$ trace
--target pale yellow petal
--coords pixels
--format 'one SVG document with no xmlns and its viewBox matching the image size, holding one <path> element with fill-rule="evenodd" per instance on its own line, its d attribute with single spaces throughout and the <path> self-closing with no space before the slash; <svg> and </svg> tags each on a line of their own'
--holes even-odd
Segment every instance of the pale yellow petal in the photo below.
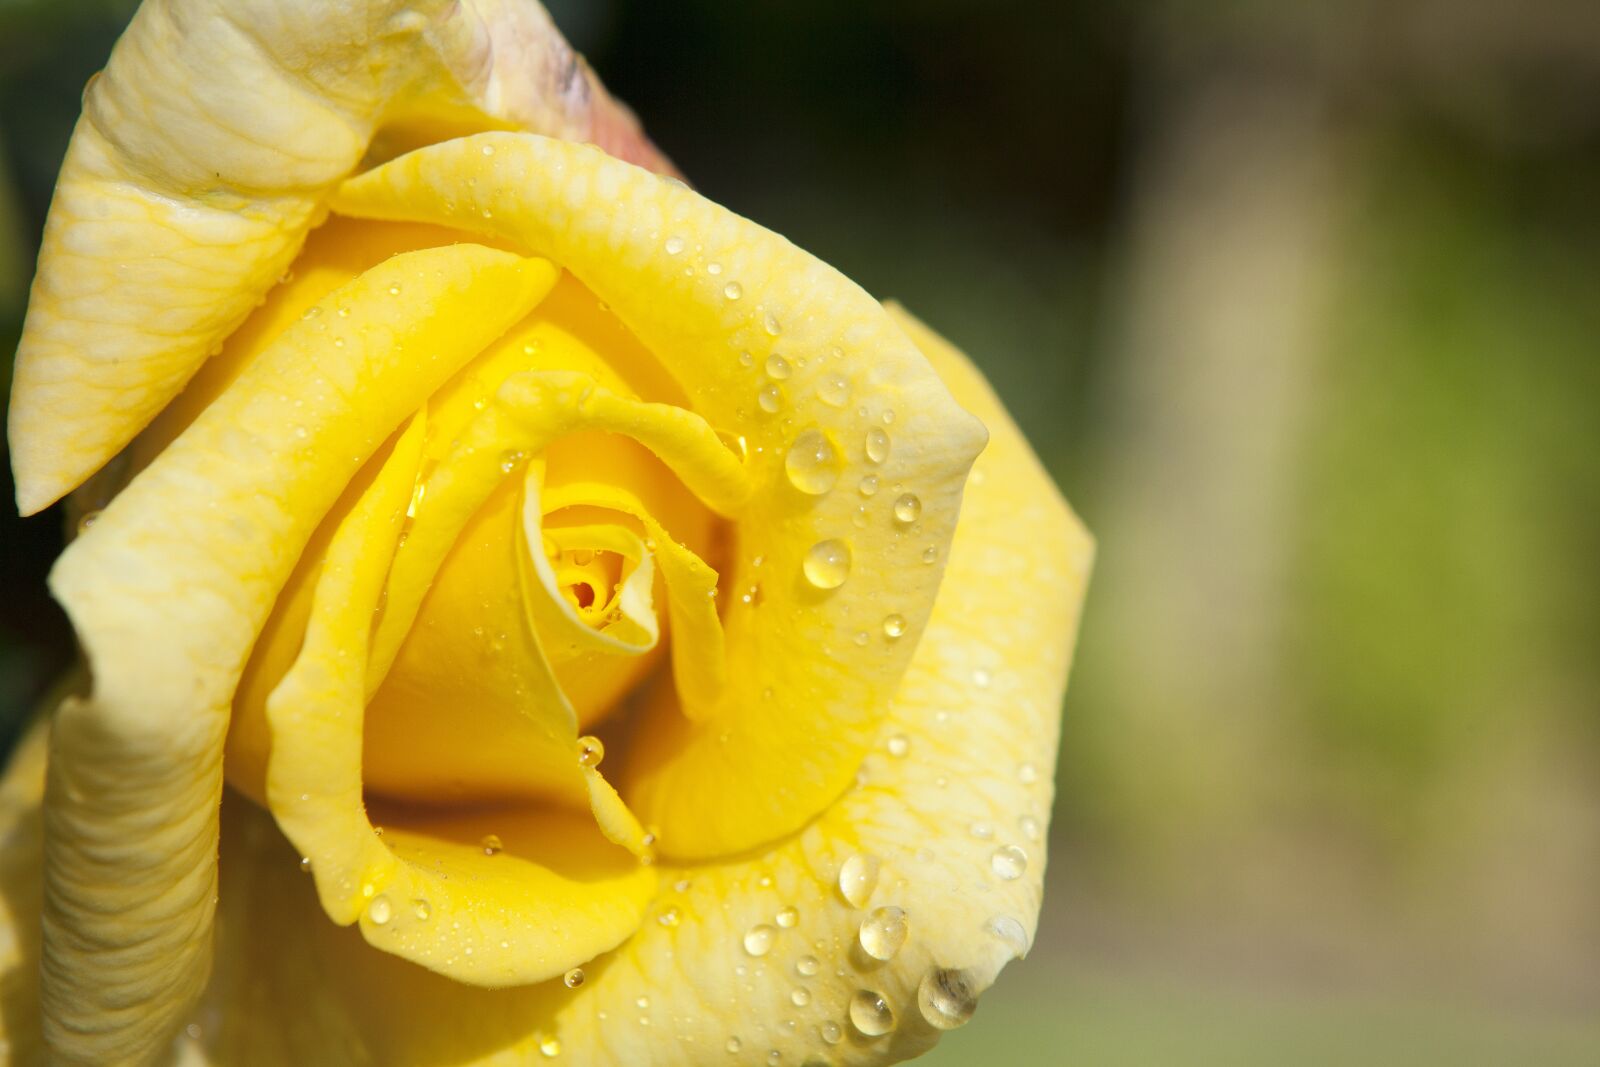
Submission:
<svg viewBox="0 0 1600 1067">
<path fill-rule="evenodd" d="M 736 560 L 722 575 L 733 590 L 760 588 L 761 595 L 728 607 L 723 617 L 729 656 L 739 665 L 716 708 L 682 714 L 670 689 L 642 727 L 631 754 L 623 791 L 645 822 L 660 825 L 662 853 L 688 859 L 750 848 L 799 828 L 846 788 L 882 719 L 933 603 L 967 468 L 985 440 L 982 426 L 958 406 L 925 359 L 871 298 L 837 272 L 778 237 L 681 187 L 587 149 L 528 135 L 485 134 L 419 150 L 345 183 L 334 199 L 336 210 L 358 216 L 435 222 L 516 241 L 560 263 L 609 304 L 675 378 L 696 415 L 744 444 L 755 489 L 735 512 L 707 497 L 709 505 L 737 519 Z M 904 619 L 903 641 L 879 637 L 890 615 Z M 879 491 L 866 497 L 856 489 L 868 477 Z"/>
<path fill-rule="evenodd" d="M 313 529 L 366 457 L 450 374 L 543 295 L 555 278 L 549 265 L 466 245 L 397 256 L 339 292 L 349 316 L 313 315 L 288 328 L 62 555 L 51 576 L 52 589 L 74 623 L 95 683 L 91 695 L 62 702 L 54 721 L 47 807 L 42 998 L 46 1036 L 59 1059 L 103 1062 L 110 1054 L 142 1059 L 176 1027 L 205 980 L 215 888 L 216 814 L 230 704 L 251 646 Z M 394 298 L 402 286 L 413 291 L 413 303 Z"/>
<path fill-rule="evenodd" d="M 543 8 L 534 2 L 419 0 L 287 5 L 266 0 L 149 0 L 139 8 L 101 75 L 92 80 L 57 183 L 17 357 L 9 430 L 20 508 L 27 514 L 46 506 L 105 463 L 176 394 L 278 279 L 321 214 L 326 192 L 355 168 L 377 133 L 401 144 L 488 126 L 525 128 L 558 136 L 602 140 L 617 150 L 661 164 L 552 26 Z"/>
<path fill-rule="evenodd" d="M 42 904 L 43 812 L 49 727 L 48 719 L 41 717 L 28 728 L 9 757 L 0 786 L 0 1062 L 19 1065 L 41 1062 L 44 1057 L 39 1008 L 40 916 Z"/>
</svg>

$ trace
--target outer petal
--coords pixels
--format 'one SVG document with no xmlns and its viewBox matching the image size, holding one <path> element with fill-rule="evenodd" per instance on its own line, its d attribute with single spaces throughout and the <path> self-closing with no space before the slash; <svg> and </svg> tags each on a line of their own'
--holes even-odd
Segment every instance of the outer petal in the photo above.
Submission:
<svg viewBox="0 0 1600 1067">
<path fill-rule="evenodd" d="M 247 805 L 235 804 L 225 852 L 222 952 L 194 1051 L 218 1063 L 526 1064 L 553 1055 L 565 1062 L 625 1066 L 765 1063 L 774 1049 L 780 1063 L 879 1064 L 924 1052 L 944 1030 L 965 1020 L 977 995 L 1032 939 L 1040 896 L 1060 698 L 1092 552 L 1089 539 L 978 374 L 947 345 L 904 316 L 901 320 L 962 402 L 989 422 L 991 445 L 978 461 L 933 617 L 858 787 L 806 830 L 764 854 L 716 866 L 662 870 L 662 894 L 642 929 L 619 950 L 587 967 L 587 981 L 576 991 L 554 983 L 486 993 L 445 981 L 334 934 L 268 822 Z M 890 960 L 878 961 L 861 950 L 859 927 L 881 905 L 905 909 L 910 935 Z M 892 1018 L 877 1037 L 872 1015 L 850 1005 L 863 991 L 881 996 Z M 845 863 L 873 874 L 850 882 L 850 900 L 839 889 Z"/>
<path fill-rule="evenodd" d="M 140 7 L 103 71 L 86 89 L 84 109 L 59 176 L 17 358 L 9 430 L 20 508 L 30 514 L 67 492 L 109 459 L 174 396 L 289 265 L 332 186 L 354 169 L 381 128 L 403 145 L 466 129 L 510 126 L 599 142 L 626 156 L 664 165 L 531 0 L 348 0 L 288 5 L 270 0 L 150 0 Z"/>
<path fill-rule="evenodd" d="M 215 885 L 217 806 L 222 786 L 222 748 L 234 692 L 250 648 L 313 529 L 360 465 L 451 373 L 539 299 L 555 280 L 549 265 L 474 245 L 398 255 L 339 292 L 350 315 L 312 315 L 289 328 L 63 554 L 51 575 L 52 588 L 75 624 L 93 676 L 92 694 L 62 702 L 54 721 L 47 806 L 42 994 L 46 1039 L 64 1062 L 139 1061 L 164 1041 L 205 983 Z M 306 380 L 322 386 L 301 399 Z M 397 301 L 402 286 L 417 299 Z"/>
</svg>

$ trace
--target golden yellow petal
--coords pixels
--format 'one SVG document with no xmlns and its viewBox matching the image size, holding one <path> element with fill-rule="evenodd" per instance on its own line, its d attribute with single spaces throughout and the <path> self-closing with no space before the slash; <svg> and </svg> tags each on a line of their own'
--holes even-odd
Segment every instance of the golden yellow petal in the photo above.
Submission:
<svg viewBox="0 0 1600 1067">
<path fill-rule="evenodd" d="M 89 697 L 65 699 L 54 716 L 47 809 L 42 1002 L 47 1040 L 61 1059 L 142 1058 L 167 1037 L 200 990 L 210 960 L 209 928 L 215 894 L 216 817 L 229 708 L 250 648 L 314 528 L 365 459 L 440 383 L 543 295 L 555 278 L 549 265 L 480 247 L 464 245 L 395 257 L 338 292 L 350 316 L 312 315 L 289 328 L 63 553 L 51 575 L 52 589 L 74 623 L 95 682 Z M 416 300 L 397 300 L 403 286 Z"/>
<path fill-rule="evenodd" d="M 782 239 L 683 188 L 585 148 L 528 135 L 484 134 L 422 149 L 344 183 L 333 201 L 337 211 L 364 217 L 434 222 L 514 240 L 559 262 L 605 301 L 677 380 L 692 410 L 724 434 L 742 439 L 755 488 L 735 511 L 706 496 L 717 511 L 737 516 L 737 559 L 723 571 L 731 589 L 762 591 L 723 614 L 729 656 L 739 665 L 716 708 L 681 715 L 670 689 L 643 727 L 631 753 L 623 790 L 644 821 L 661 826 L 663 853 L 686 859 L 748 849 L 797 829 L 846 789 L 884 716 L 934 601 L 968 466 L 984 442 L 983 426 L 959 407 L 924 358 L 874 300 L 837 272 Z M 882 640 L 883 621 L 891 615 L 904 619 L 903 640 Z"/>
<path fill-rule="evenodd" d="M 150 0 L 140 6 L 101 75 L 92 80 L 59 176 L 17 358 L 9 430 L 20 508 L 31 514 L 74 487 L 124 446 L 174 395 L 245 317 L 290 263 L 333 185 L 354 170 L 378 133 L 400 144 L 468 129 L 511 126 L 560 136 L 603 140 L 619 151 L 660 163 L 555 30 L 539 4 L 492 0 L 468 4 L 429 0 L 287 5 L 260 0 Z"/>
</svg>

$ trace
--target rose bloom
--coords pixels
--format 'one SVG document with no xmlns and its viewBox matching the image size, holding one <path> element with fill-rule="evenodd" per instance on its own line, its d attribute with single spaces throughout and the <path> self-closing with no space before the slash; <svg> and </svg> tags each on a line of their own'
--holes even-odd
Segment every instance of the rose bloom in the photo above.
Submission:
<svg viewBox="0 0 1600 1067">
<path fill-rule="evenodd" d="M 1092 544 L 979 374 L 931 330 L 786 241 L 702 198 L 677 179 L 533 4 L 148 0 L 91 86 L 57 185 L 17 363 L 9 426 L 21 509 L 32 513 L 77 488 L 78 531 L 50 577 L 82 643 L 86 671 L 15 753 L 0 793 L 3 1035 L 12 1063 L 515 1064 L 883 1063 L 915 1055 L 967 1020 L 1005 962 L 1028 951 L 1040 904 L 1058 715 Z"/>
</svg>

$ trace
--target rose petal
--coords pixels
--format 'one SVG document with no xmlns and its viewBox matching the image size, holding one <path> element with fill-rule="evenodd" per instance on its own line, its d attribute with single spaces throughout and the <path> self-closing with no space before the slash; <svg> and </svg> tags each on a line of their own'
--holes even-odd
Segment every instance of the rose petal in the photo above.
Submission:
<svg viewBox="0 0 1600 1067">
<path fill-rule="evenodd" d="M 725 616 L 728 654 L 739 666 L 718 705 L 679 716 L 672 698 L 647 717 L 632 750 L 624 792 L 644 821 L 661 826 L 663 854 L 686 859 L 743 851 L 798 829 L 847 787 L 885 714 L 933 603 L 968 467 L 984 442 L 983 426 L 958 406 L 923 357 L 874 300 L 837 272 L 781 238 L 680 187 L 581 146 L 518 134 L 484 134 L 418 150 L 348 182 L 335 194 L 335 210 L 356 216 L 440 223 L 521 242 L 560 263 L 604 299 L 677 380 L 695 413 L 745 444 L 755 492 L 732 513 L 722 501 L 708 504 L 738 519 L 738 560 L 723 572 L 734 590 L 761 585 L 761 600 Z M 804 562 L 814 550 L 825 555 L 837 540 L 855 559 L 842 586 L 837 573 L 809 581 Z M 903 641 L 875 639 L 890 614 L 905 619 Z M 865 477 L 883 488 L 870 501 L 856 491 Z"/>
</svg>

